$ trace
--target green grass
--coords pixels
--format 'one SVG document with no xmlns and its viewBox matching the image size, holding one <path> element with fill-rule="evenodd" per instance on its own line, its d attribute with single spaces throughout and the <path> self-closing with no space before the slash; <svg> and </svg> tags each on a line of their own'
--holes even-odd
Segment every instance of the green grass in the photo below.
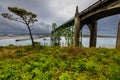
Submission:
<svg viewBox="0 0 120 80">
<path fill-rule="evenodd" d="M 57 47 L 59 46 L 53 47 L 41 46 L 37 46 L 34 48 L 33 48 L 30 46 L 18 46 L 20 47 L 14 46 L 10 46 L 6 47 L 0 47 L 0 80 L 120 80 L 120 49 L 116 49 L 96 48 L 89 48 L 69 47 Z"/>
</svg>

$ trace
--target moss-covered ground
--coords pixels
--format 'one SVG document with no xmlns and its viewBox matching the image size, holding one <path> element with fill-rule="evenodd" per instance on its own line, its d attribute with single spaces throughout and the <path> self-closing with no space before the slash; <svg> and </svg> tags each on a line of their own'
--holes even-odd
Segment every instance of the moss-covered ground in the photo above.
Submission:
<svg viewBox="0 0 120 80">
<path fill-rule="evenodd" d="M 0 80 L 120 80 L 120 48 L 116 49 L 96 48 L 90 48 L 70 47 L 63 47 L 53 46 L 55 47 L 39 46 L 39 45 L 35 47 L 34 48 L 30 46 L 16 46 L 0 47 Z"/>
</svg>

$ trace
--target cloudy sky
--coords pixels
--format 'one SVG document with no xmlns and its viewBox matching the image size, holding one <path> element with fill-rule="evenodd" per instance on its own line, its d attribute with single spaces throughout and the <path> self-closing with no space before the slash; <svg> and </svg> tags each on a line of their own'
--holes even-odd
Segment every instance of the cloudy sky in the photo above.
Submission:
<svg viewBox="0 0 120 80">
<path fill-rule="evenodd" d="M 37 33 L 50 33 L 51 29 L 51 28 L 52 23 L 57 23 L 58 26 L 67 20 L 74 16 L 76 4 L 77 5 L 79 6 L 79 11 L 81 11 L 85 9 L 89 6 L 96 2 L 98 0 L 0 0 L 0 15 L 1 13 L 10 12 L 6 9 L 10 6 L 11 7 L 17 7 L 25 9 L 34 13 L 37 14 L 37 19 L 39 20 L 36 24 L 32 30 L 32 32 Z M 98 29 L 98 34 L 104 34 L 108 35 L 108 34 L 112 35 L 116 35 L 118 23 L 120 19 L 120 15 L 115 15 L 113 16 L 99 20 Z M 0 18 L 0 33 L 26 33 L 28 32 L 26 26 L 23 24 L 18 22 L 10 21 L 6 19 L 4 19 L 1 15 Z M 83 32 L 86 33 L 89 31 L 85 29 L 87 28 L 86 25 L 83 29 Z"/>
</svg>

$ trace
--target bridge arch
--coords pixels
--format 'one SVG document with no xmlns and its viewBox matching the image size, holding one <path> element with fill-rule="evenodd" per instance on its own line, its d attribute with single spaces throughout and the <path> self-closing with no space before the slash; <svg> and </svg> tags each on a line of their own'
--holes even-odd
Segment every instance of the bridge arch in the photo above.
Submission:
<svg viewBox="0 0 120 80">
<path fill-rule="evenodd" d="M 61 28 L 71 27 L 69 26 L 71 25 L 67 26 L 65 26 L 71 23 L 73 23 L 77 31 L 73 31 L 75 32 L 73 33 L 77 32 L 76 36 L 74 33 L 74 39 L 75 46 L 79 46 L 79 31 L 81 30 L 82 26 L 83 25 L 87 24 L 89 26 L 90 32 L 90 47 L 94 47 L 96 46 L 97 34 L 97 22 L 98 20 L 103 18 L 106 17 L 118 14 L 120 14 L 120 0 L 103 0 L 101 4 L 101 1 L 99 1 L 94 4 L 83 11 L 79 13 L 78 8 L 77 6 L 76 10 L 75 17 L 73 17 L 69 20 L 64 23 L 57 28 L 56 31 L 60 29 Z M 120 44 L 120 40 L 116 40 L 119 41 Z M 119 30 L 118 32 L 120 32 Z M 118 39 L 120 39 L 119 37 Z M 118 42 L 117 43 L 118 45 Z"/>
<path fill-rule="evenodd" d="M 97 31 L 98 35 L 99 38 L 97 40 L 97 47 L 101 47 L 99 44 L 100 42 L 103 47 L 111 47 L 109 48 L 113 47 L 111 48 L 116 47 L 117 43 L 116 42 L 117 39 L 118 25 L 120 18 L 120 14 L 116 15 L 114 15 L 103 18 L 99 20 L 98 21 L 98 33 Z M 104 40 L 104 41 L 101 40 L 105 39 Z"/>
<path fill-rule="evenodd" d="M 84 47 L 89 47 L 90 43 L 90 36 L 89 38 L 90 34 L 90 30 L 88 26 L 87 25 L 86 23 L 82 28 L 81 30 L 82 34 L 81 37 L 82 35 L 82 43 L 83 47 L 86 46 Z"/>
</svg>

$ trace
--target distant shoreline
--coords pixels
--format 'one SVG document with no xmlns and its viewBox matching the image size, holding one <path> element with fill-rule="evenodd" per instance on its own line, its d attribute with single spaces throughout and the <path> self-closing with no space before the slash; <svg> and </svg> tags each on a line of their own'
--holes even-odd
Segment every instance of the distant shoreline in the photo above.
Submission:
<svg viewBox="0 0 120 80">
<path fill-rule="evenodd" d="M 96 37 L 101 38 L 116 38 L 116 36 L 103 36 L 99 35 Z M 81 37 L 91 37 L 88 35 L 84 35 Z"/>
<path fill-rule="evenodd" d="M 19 40 L 24 39 L 30 39 L 30 36 L 28 35 L 15 35 L 11 36 L 0 36 L 0 40 L 9 39 L 13 39 L 18 40 L 21 39 Z M 51 37 L 47 35 L 33 35 L 33 37 L 34 39 L 46 37 Z"/>
<path fill-rule="evenodd" d="M 30 39 L 30 36 L 26 36 L 25 34 L 25 36 L 23 35 L 21 36 L 0 36 L 0 40 L 9 39 Z M 35 38 L 39 38 L 39 36 L 32 36 Z"/>
<path fill-rule="evenodd" d="M 0 40 L 11 39 L 20 40 L 24 39 L 22 40 L 26 40 L 30 39 L 30 36 L 28 35 L 21 35 L 19 36 L 0 36 Z M 116 38 L 116 36 L 99 36 L 98 34 L 97 38 Z M 46 37 L 51 37 L 49 36 L 43 36 L 33 35 L 33 37 L 34 39 Z M 88 35 L 84 35 L 81 37 L 87 38 L 91 36 Z"/>
</svg>

